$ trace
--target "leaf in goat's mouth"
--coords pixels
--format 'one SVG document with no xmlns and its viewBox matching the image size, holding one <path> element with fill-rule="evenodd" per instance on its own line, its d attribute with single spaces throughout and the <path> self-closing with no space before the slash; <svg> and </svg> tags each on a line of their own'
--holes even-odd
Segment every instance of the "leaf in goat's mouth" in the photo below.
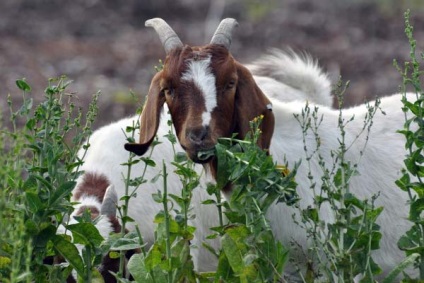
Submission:
<svg viewBox="0 0 424 283">
<path fill-rule="evenodd" d="M 200 160 L 206 160 L 215 155 L 215 149 L 213 148 L 211 149 L 206 150 L 202 151 L 199 151 L 197 154 L 197 158 Z"/>
</svg>

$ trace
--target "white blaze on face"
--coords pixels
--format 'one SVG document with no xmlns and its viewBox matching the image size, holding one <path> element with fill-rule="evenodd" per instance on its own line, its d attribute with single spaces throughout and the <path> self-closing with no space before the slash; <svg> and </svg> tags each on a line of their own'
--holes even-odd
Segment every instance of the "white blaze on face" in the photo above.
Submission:
<svg viewBox="0 0 424 283">
<path fill-rule="evenodd" d="M 202 125 L 205 126 L 209 125 L 211 118 L 211 114 L 213 110 L 217 105 L 215 78 L 210 69 L 211 55 L 205 59 L 201 60 L 190 60 L 188 65 L 188 69 L 184 73 L 181 80 L 191 81 L 199 88 L 203 95 L 205 101 L 205 105 L 206 111 L 202 115 Z"/>
</svg>

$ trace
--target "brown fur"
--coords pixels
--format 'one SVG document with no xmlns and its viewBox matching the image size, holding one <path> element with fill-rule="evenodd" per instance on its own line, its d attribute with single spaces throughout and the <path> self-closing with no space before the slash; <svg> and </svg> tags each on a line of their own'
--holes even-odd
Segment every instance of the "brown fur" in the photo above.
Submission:
<svg viewBox="0 0 424 283">
<path fill-rule="evenodd" d="M 73 194 L 73 198 L 78 201 L 83 195 L 90 195 L 95 196 L 100 203 L 102 203 L 106 190 L 110 183 L 106 176 L 99 174 L 90 172 L 86 172 L 83 177 L 83 181 L 78 185 Z"/>
</svg>

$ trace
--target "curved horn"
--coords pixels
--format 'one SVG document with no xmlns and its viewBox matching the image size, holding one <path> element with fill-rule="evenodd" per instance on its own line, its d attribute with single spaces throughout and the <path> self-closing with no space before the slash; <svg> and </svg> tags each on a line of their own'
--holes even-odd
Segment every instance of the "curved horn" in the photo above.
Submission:
<svg viewBox="0 0 424 283">
<path fill-rule="evenodd" d="M 112 216 L 116 216 L 116 206 L 118 202 L 118 197 L 113 185 L 109 185 L 107 189 L 106 190 L 103 201 L 101 205 L 101 209 L 100 214 L 103 215 Z"/>
<path fill-rule="evenodd" d="M 231 18 L 227 18 L 222 20 L 215 32 L 211 40 L 210 44 L 217 44 L 224 45 L 226 49 L 229 49 L 231 44 L 232 30 L 233 32 L 234 27 L 238 26 L 238 22 L 235 19 Z"/>
<path fill-rule="evenodd" d="M 148 27 L 153 27 L 158 34 L 167 55 L 172 50 L 181 47 L 183 47 L 183 44 L 176 33 L 175 32 L 163 19 L 159 18 L 155 18 L 148 20 L 145 22 L 145 26 Z"/>
</svg>

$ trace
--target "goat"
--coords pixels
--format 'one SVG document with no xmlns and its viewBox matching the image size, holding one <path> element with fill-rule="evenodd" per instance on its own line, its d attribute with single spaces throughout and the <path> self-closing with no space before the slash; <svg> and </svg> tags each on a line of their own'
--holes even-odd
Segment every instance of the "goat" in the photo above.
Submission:
<svg viewBox="0 0 424 283">
<path fill-rule="evenodd" d="M 255 76 L 258 86 L 278 100 L 285 101 L 299 100 L 323 103 L 331 107 L 330 82 L 325 74 L 309 56 L 300 57 L 291 51 L 282 51 L 274 50 L 269 54 L 265 55 L 251 65 L 252 71 L 257 70 L 259 76 Z M 135 125 L 140 116 L 136 115 L 132 117 L 125 118 L 96 130 L 87 141 L 88 150 L 80 149 L 78 156 L 85 161 L 81 168 L 85 172 L 77 181 L 77 185 L 73 193 L 73 201 L 81 201 L 84 194 L 91 195 L 98 190 L 98 186 L 106 182 L 101 179 L 107 178 L 107 182 L 113 186 L 119 200 L 125 194 L 125 187 L 122 176 L 126 174 L 126 167 L 120 165 L 128 161 L 129 153 L 124 149 L 125 139 L 123 132 L 126 127 Z M 206 240 L 206 236 L 213 232 L 208 229 L 219 225 L 218 220 L 212 216 L 217 214 L 215 207 L 208 205 L 201 205 L 202 201 L 211 198 L 206 192 L 205 188 L 197 188 L 193 193 L 193 213 L 196 217 L 191 224 L 197 228 L 193 242 L 198 248 L 192 251 L 197 271 L 210 271 L 216 268 L 217 260 L 210 252 L 202 248 L 201 243 Z M 133 230 L 136 223 L 139 227 L 145 243 L 150 244 L 154 241 L 154 216 L 162 208 L 160 204 L 153 201 L 151 195 L 164 187 L 160 178 L 157 182 L 144 184 L 137 192 L 137 197 L 130 200 L 129 216 L 134 219 L 135 223 L 129 223 L 128 229 Z M 168 139 L 162 138 L 170 131 L 167 122 L 170 118 L 166 104 L 161 115 L 160 123 L 156 134 L 161 142 L 152 152 L 152 159 L 158 162 L 164 160 L 168 168 L 172 168 L 170 162 L 173 158 L 172 146 Z M 178 194 L 180 189 L 178 177 L 174 174 L 168 174 L 168 189 L 170 193 Z M 133 165 L 131 178 L 138 177 L 144 168 L 142 162 Z M 144 178 L 151 180 L 157 173 L 159 169 L 148 167 Z M 292 77 L 281 75 L 283 67 Z M 180 153 L 184 149 L 177 144 L 176 151 Z M 218 247 L 218 242 L 209 242 L 213 247 Z M 91 184 L 86 182 L 87 175 L 91 176 Z M 206 176 L 201 180 L 203 185 L 208 181 Z M 195 169 L 199 172 L 203 169 L 199 164 Z M 268 69 L 268 75 L 262 74 Z M 109 233 L 107 229 L 102 235 Z M 140 135 L 138 130 L 135 135 Z M 105 228 L 99 227 L 99 231 Z"/>
<path fill-rule="evenodd" d="M 126 168 L 120 164 L 126 163 L 130 155 L 124 149 L 125 137 L 122 131 L 128 127 L 136 124 L 140 116 L 136 115 L 132 117 L 125 118 L 96 130 L 88 140 L 89 147 L 87 151 L 80 149 L 78 156 L 85 161 L 81 168 L 85 172 L 77 181 L 77 185 L 73 192 L 73 201 L 82 203 L 75 207 L 76 211 L 86 202 L 83 194 L 92 195 L 104 188 L 106 183 L 112 184 L 117 194 L 119 199 L 125 194 L 125 186 L 122 177 L 126 173 Z M 317 78 L 322 78 L 327 88 L 322 91 L 302 92 L 298 90 L 300 86 L 290 86 L 284 81 L 280 81 L 262 76 L 258 83 L 261 88 L 264 81 L 268 87 L 274 82 L 274 93 L 278 94 L 278 99 L 290 101 L 295 97 L 304 101 L 331 101 L 329 81 L 324 79 L 323 72 L 307 59 L 297 61 L 295 54 L 290 52 L 274 51 L 273 55 L 278 56 L 282 61 L 275 61 L 276 65 L 282 62 L 290 63 L 294 68 L 299 68 L 297 64 L 314 69 Z M 156 182 L 144 184 L 137 193 L 137 197 L 131 200 L 129 214 L 136 222 L 129 224 L 129 230 L 134 229 L 134 224 L 139 224 L 145 243 L 152 243 L 154 238 L 154 225 L 153 220 L 156 213 L 161 209 L 161 205 L 152 201 L 151 194 L 162 188 L 162 183 L 160 179 Z M 217 220 L 210 216 L 215 214 L 216 210 L 211 206 L 201 206 L 201 202 L 209 197 L 203 187 L 195 190 L 192 202 L 194 207 L 194 213 L 196 217 L 193 224 L 197 228 L 194 242 L 199 248 L 207 235 L 211 233 L 208 228 L 219 225 Z M 161 121 L 158 129 L 157 136 L 161 142 L 152 153 L 152 159 L 156 161 L 165 160 L 167 167 L 172 168 L 171 162 L 173 154 L 172 146 L 168 139 L 162 138 L 170 131 L 167 122 L 171 118 L 165 109 L 162 114 Z M 203 249 L 194 249 L 195 259 L 203 264 L 197 264 L 197 270 L 206 271 L 214 269 L 216 265 L 216 261 L 209 252 Z M 180 189 L 178 177 L 170 173 L 168 182 L 170 193 L 178 194 Z M 132 178 L 138 177 L 143 168 L 141 163 L 133 164 Z M 147 168 L 145 179 L 150 180 L 158 173 L 156 168 Z M 98 226 L 99 230 L 106 230 L 101 234 L 105 237 L 109 230 Z M 184 151 L 177 143 L 176 152 Z M 197 166 L 198 173 L 202 170 L 201 166 Z M 316 86 L 321 90 L 322 83 Z M 312 85 L 309 90 L 315 90 Z M 203 185 L 207 180 L 202 179 Z M 298 81 L 302 75 L 299 73 Z M 137 130 L 136 135 L 140 134 Z"/>
<path fill-rule="evenodd" d="M 108 238 L 110 233 L 119 233 L 121 229 L 121 225 L 116 215 L 116 205 L 118 201 L 117 195 L 112 184 L 109 181 L 107 177 L 101 174 L 94 174 L 89 172 L 81 176 L 78 184 L 73 191 L 74 210 L 71 214 L 67 224 L 72 224 L 77 223 L 75 216 L 81 216 L 87 209 L 94 221 L 96 218 L 96 226 L 104 239 Z M 109 254 L 103 257 L 102 262 L 98 269 L 105 282 L 116 282 L 115 277 L 109 272 L 119 272 L 119 259 L 109 257 Z M 75 271 L 67 279 L 68 283 L 76 282 L 77 277 Z M 57 232 L 59 234 L 65 234 L 66 230 L 64 226 L 60 225 Z M 79 243 L 77 246 L 80 254 L 82 253 L 82 247 Z M 132 252 L 128 254 L 129 258 Z"/>
<path fill-rule="evenodd" d="M 302 129 L 293 114 L 301 114 L 305 102 L 284 102 L 266 97 L 256 83 L 248 69 L 234 59 L 229 52 L 232 31 L 237 24 L 233 18 L 223 20 L 214 35 L 210 44 L 199 47 L 191 47 L 183 44 L 174 31 L 161 19 L 151 19 L 145 24 L 153 27 L 159 35 L 167 55 L 163 69 L 152 78 L 146 104 L 141 116 L 140 143 L 125 144 L 126 149 L 140 155 L 145 153 L 160 127 L 160 113 L 165 104 L 169 109 L 177 136 L 182 147 L 193 161 L 209 168 L 214 178 L 217 174 L 215 157 L 201 158 L 199 153 L 212 151 L 219 137 L 230 137 L 236 134 L 238 138 L 244 138 L 249 131 L 249 121 L 260 115 L 264 116 L 261 126 L 262 135 L 258 141 L 258 145 L 269 152 L 277 163 L 283 163 L 285 159 L 291 164 L 299 160 L 303 161 L 298 170 L 296 178 L 301 207 L 305 208 L 313 203 L 313 192 L 310 188 L 302 138 Z M 398 249 L 396 243 L 399 238 L 411 225 L 406 219 L 408 212 L 405 203 L 408 198 L 406 194 L 395 186 L 394 181 L 399 177 L 403 159 L 405 154 L 403 137 L 394 131 L 403 127 L 404 115 L 401 109 L 401 94 L 381 99 L 381 107 L 387 112 L 386 116 L 375 116 L 366 151 L 357 169 L 361 176 L 353 178 L 350 183 L 351 191 L 360 198 L 368 198 L 375 194 L 380 193 L 375 205 L 385 207 L 377 222 L 381 227 L 382 236 L 381 248 L 373 254 L 373 258 L 382 268 L 385 274 L 403 259 L 403 252 Z M 296 209 L 279 204 L 271 207 L 268 214 L 274 234 L 285 246 L 294 238 L 306 252 L 308 247 L 306 233 L 291 219 L 294 213 L 299 217 Z M 322 155 L 326 164 L 332 164 L 331 149 L 337 149 L 339 145 L 337 124 L 340 112 L 320 105 L 319 113 L 323 114 L 323 121 L 319 129 Z M 344 111 L 344 116 L 356 116 L 346 129 L 346 143 L 350 144 L 363 126 L 363 119 L 367 112 L 366 106 L 362 105 Z M 366 138 L 361 135 L 346 154 L 346 159 L 353 162 L 358 159 Z M 322 173 L 317 160 L 312 160 L 310 168 L 312 175 L 319 181 Z M 321 212 L 324 220 L 332 221 L 332 211 L 324 208 Z M 316 140 L 307 138 L 306 143 L 308 148 L 316 148 Z M 231 194 L 231 186 L 228 186 L 226 193 Z"/>
</svg>

